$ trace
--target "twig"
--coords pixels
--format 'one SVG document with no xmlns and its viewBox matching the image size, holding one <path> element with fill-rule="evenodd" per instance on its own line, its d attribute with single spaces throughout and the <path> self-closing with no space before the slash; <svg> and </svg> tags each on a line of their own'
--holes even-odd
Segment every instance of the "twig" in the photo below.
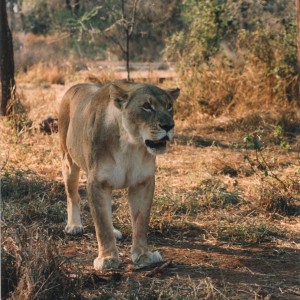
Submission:
<svg viewBox="0 0 300 300">
<path fill-rule="evenodd" d="M 152 277 L 160 273 L 162 273 L 162 271 L 173 264 L 172 260 L 170 260 L 160 266 L 157 267 L 150 271 L 145 274 L 146 277 Z"/>
<path fill-rule="evenodd" d="M 130 29 L 128 33 L 128 35 L 129 39 L 130 39 L 132 35 L 134 30 L 135 22 L 136 15 L 137 5 L 139 1 L 140 0 L 135 0 L 132 12 L 131 25 Z"/>
</svg>

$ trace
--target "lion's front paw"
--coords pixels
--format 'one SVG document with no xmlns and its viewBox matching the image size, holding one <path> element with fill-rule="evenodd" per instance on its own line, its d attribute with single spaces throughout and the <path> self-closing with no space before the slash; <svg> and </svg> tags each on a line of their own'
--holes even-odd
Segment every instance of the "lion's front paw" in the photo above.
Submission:
<svg viewBox="0 0 300 300">
<path fill-rule="evenodd" d="M 115 257 L 107 257 L 101 258 L 103 257 L 97 257 L 94 261 L 94 269 L 98 271 L 98 270 L 109 269 L 116 269 L 119 267 L 120 263 L 119 259 Z"/>
<path fill-rule="evenodd" d="M 81 225 L 67 225 L 65 228 L 65 233 L 72 235 L 77 235 L 82 234 L 84 230 L 83 231 L 83 226 Z"/>
<path fill-rule="evenodd" d="M 158 251 L 153 252 L 147 251 L 149 252 L 144 253 L 141 255 L 139 255 L 135 253 L 132 254 L 132 259 L 133 263 L 137 265 L 137 268 L 142 268 L 146 266 L 148 266 L 154 263 L 162 262 L 163 261 L 162 257 Z"/>
</svg>

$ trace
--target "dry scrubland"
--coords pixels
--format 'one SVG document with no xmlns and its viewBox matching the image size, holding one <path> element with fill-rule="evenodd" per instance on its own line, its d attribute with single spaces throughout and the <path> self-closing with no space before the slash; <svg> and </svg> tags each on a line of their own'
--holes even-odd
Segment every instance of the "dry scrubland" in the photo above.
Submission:
<svg viewBox="0 0 300 300">
<path fill-rule="evenodd" d="M 27 117 L 31 122 L 24 121 L 17 133 L 7 119 L 1 119 L 1 150 L 2 228 L 2 294 L 5 299 L 10 295 L 11 299 L 300 299 L 299 259 L 300 255 L 299 216 L 300 160 L 299 153 L 300 115 L 298 110 L 288 103 L 252 103 L 247 106 L 244 100 L 252 93 L 248 88 L 250 83 L 263 100 L 263 84 L 251 70 L 240 89 L 239 100 L 230 109 L 217 101 L 218 117 L 199 112 L 201 104 L 192 100 L 193 94 L 183 82 L 175 78 L 163 81 L 162 86 L 181 86 L 182 93 L 177 105 L 177 131 L 169 153 L 157 159 L 157 183 L 149 233 L 149 242 L 152 248 L 160 251 L 166 261 L 172 261 L 160 271 L 151 273 L 155 267 L 135 271 L 130 261 L 131 230 L 125 191 L 114 192 L 113 214 L 115 226 L 122 231 L 124 238 L 118 244 L 123 264 L 117 272 L 96 273 L 91 266 L 97 252 L 97 246 L 85 191 L 86 176 L 81 174 L 80 190 L 85 233 L 78 237 L 66 236 L 63 231 L 66 220 L 66 203 L 60 168 L 60 153 L 57 133 L 49 134 L 40 131 L 39 123 L 48 116 L 56 117 L 59 100 L 66 89 L 74 83 L 93 80 L 108 81 L 120 77 L 119 73 L 103 68 L 75 71 L 67 65 L 60 67 L 55 63 L 34 65 L 24 73 L 20 73 L 17 79 L 19 96 L 27 111 Z M 215 79 L 200 77 L 200 83 L 206 80 L 207 93 L 216 94 L 215 86 L 222 88 L 221 78 L 230 75 L 215 73 Z M 147 80 L 159 85 L 159 79 L 152 70 Z"/>
</svg>

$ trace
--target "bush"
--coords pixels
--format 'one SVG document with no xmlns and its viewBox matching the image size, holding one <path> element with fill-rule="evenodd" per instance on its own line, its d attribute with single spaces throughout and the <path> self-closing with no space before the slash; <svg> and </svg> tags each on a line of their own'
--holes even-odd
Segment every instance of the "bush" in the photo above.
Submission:
<svg viewBox="0 0 300 300">
<path fill-rule="evenodd" d="M 31 32 L 35 34 L 42 34 L 44 35 L 49 33 L 51 29 L 51 19 L 50 12 L 49 10 L 46 2 L 41 1 L 36 4 L 37 5 L 35 9 L 30 11 L 29 13 L 25 15 L 23 20 L 24 24 L 24 28 L 26 32 Z"/>
<path fill-rule="evenodd" d="M 296 100 L 297 78 L 297 69 L 296 25 L 291 3 L 286 2 L 286 7 L 280 7 L 280 1 L 276 1 L 269 7 L 265 1 L 256 1 L 245 6 L 244 1 L 217 0 L 211 1 L 184 0 L 182 6 L 185 28 L 172 36 L 168 41 L 165 53 L 167 58 L 177 60 L 184 87 L 183 91 L 186 107 L 186 97 L 190 100 L 190 111 L 197 109 L 212 115 L 219 115 L 226 112 L 254 109 L 286 103 Z"/>
</svg>

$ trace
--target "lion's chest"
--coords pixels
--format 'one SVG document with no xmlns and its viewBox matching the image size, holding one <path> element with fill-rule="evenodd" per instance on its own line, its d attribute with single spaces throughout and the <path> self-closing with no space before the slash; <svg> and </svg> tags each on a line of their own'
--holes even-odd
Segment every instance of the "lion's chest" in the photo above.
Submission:
<svg viewBox="0 0 300 300">
<path fill-rule="evenodd" d="M 130 187 L 142 182 L 154 174 L 155 170 L 155 158 L 149 159 L 145 159 L 144 155 L 138 151 L 124 152 L 120 151 L 113 154 L 113 159 L 106 163 L 100 164 L 98 172 L 98 179 L 105 181 L 111 186 L 115 189 Z"/>
</svg>

